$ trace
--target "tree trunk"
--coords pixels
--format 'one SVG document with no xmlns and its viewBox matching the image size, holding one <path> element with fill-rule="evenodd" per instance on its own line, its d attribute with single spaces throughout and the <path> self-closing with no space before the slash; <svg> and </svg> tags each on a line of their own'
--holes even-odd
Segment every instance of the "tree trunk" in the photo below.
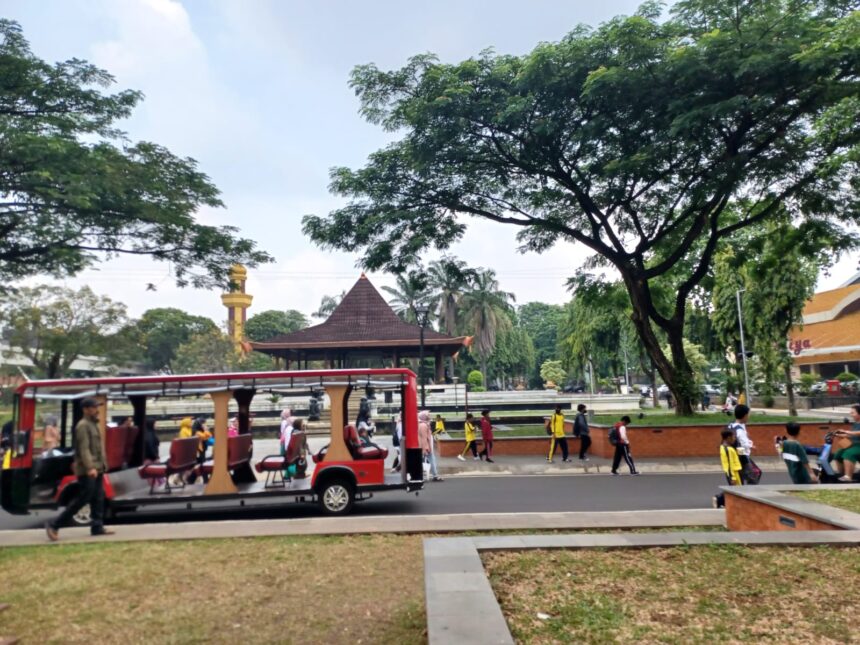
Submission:
<svg viewBox="0 0 860 645">
<path fill-rule="evenodd" d="M 489 385 L 489 380 L 487 370 L 487 359 L 481 354 L 480 359 L 481 372 L 483 377 L 483 383 L 485 390 Z"/>
<path fill-rule="evenodd" d="M 637 281 L 627 274 L 624 278 L 633 309 L 632 320 L 646 351 L 650 357 L 654 366 L 664 380 L 676 402 L 675 413 L 679 416 L 688 416 L 693 414 L 693 404 L 694 398 L 692 372 L 687 361 L 683 345 L 683 316 L 677 316 L 662 327 L 667 335 L 672 355 L 672 362 L 666 356 L 652 327 L 649 312 L 653 306 L 650 297 L 644 286 L 644 280 Z"/>
<path fill-rule="evenodd" d="M 791 370 L 790 363 L 786 362 L 784 365 L 784 369 L 786 390 L 786 394 L 788 399 L 789 415 L 792 416 L 798 416 L 795 397 L 791 375 Z"/>
</svg>

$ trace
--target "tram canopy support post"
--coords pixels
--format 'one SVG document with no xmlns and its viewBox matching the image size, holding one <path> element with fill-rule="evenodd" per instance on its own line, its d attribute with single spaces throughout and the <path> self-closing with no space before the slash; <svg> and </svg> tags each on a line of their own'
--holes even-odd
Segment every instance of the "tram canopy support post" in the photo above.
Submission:
<svg viewBox="0 0 860 645">
<path fill-rule="evenodd" d="M 210 393 L 214 405 L 214 433 L 213 462 L 213 471 L 204 491 L 206 495 L 226 494 L 237 493 L 238 490 L 233 481 L 227 468 L 228 438 L 227 434 L 228 418 L 228 406 L 233 394 L 229 391 Z"/>
</svg>

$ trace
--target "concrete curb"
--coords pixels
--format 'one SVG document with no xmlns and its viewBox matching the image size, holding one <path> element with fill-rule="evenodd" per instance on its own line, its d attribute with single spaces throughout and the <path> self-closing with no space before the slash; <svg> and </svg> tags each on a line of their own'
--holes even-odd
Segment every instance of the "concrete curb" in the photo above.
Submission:
<svg viewBox="0 0 860 645">
<path fill-rule="evenodd" d="M 544 461 L 517 458 L 516 461 L 501 457 L 493 464 L 472 461 L 462 462 L 449 458 L 440 459 L 438 468 L 441 475 L 450 476 L 531 475 L 580 475 L 611 474 L 611 463 L 607 460 L 592 460 L 583 465 L 577 461 L 568 464 L 562 463 L 551 464 Z M 653 462 L 637 460 L 636 465 L 640 473 L 649 474 L 722 473 L 722 469 L 719 463 L 703 461 Z M 757 465 L 766 473 L 785 473 L 785 466 L 780 460 L 756 460 Z M 622 466 L 621 474 L 627 474 L 626 466 Z"/>
<path fill-rule="evenodd" d="M 266 537 L 292 535 L 330 535 L 392 533 L 438 533 L 503 530 L 561 530 L 647 528 L 663 526 L 724 526 L 725 516 L 722 510 L 700 509 L 678 510 L 597 512 L 525 513 L 505 513 L 426 515 L 325 517 L 271 520 L 163 523 L 118 525 L 114 536 L 90 537 L 88 528 L 67 528 L 62 530 L 60 542 L 50 543 L 42 529 L 0 531 L 0 547 L 35 546 L 77 543 L 129 542 L 136 541 Z"/>
<path fill-rule="evenodd" d="M 783 532 L 609 534 L 494 536 L 467 538 L 429 538 L 424 540 L 426 605 L 429 645 L 441 645 L 450 643 L 482 645 L 488 643 L 510 644 L 514 641 L 490 583 L 480 557 L 481 551 L 590 548 L 642 548 L 716 544 L 766 545 L 775 546 L 855 546 L 860 543 L 860 531 L 792 531 Z"/>
</svg>

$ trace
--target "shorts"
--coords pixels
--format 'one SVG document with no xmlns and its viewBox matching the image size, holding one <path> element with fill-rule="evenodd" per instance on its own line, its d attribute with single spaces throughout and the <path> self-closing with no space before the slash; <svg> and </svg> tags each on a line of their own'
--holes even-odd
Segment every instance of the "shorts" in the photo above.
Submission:
<svg viewBox="0 0 860 645">
<path fill-rule="evenodd" d="M 860 444 L 852 444 L 851 446 L 839 450 L 834 456 L 834 460 L 838 462 L 842 462 L 846 460 L 856 464 L 860 459 Z"/>
</svg>

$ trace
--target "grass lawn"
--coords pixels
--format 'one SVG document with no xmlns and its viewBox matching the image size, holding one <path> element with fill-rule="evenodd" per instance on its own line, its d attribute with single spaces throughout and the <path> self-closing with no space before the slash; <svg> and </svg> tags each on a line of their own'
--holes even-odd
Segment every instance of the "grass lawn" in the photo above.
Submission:
<svg viewBox="0 0 860 645">
<path fill-rule="evenodd" d="M 524 643 L 630 643 L 799 642 L 832 643 L 857 642 L 858 628 L 841 587 L 832 580 L 832 563 L 839 561 L 843 577 L 860 579 L 860 548 L 782 548 L 717 545 L 645 549 L 634 551 L 606 550 L 536 551 L 483 554 L 493 587 L 516 641 Z M 550 617 L 540 619 L 539 612 Z"/>
<path fill-rule="evenodd" d="M 423 555 L 420 536 L 368 536 L 294 537 L 125 543 L 0 549 L 0 602 L 13 605 L 0 615 L 0 636 L 17 636 L 22 642 L 145 643 L 378 643 L 409 644 L 426 642 L 423 582 Z"/>
<path fill-rule="evenodd" d="M 843 491 L 833 490 L 811 490 L 809 491 L 792 491 L 791 494 L 806 499 L 856 513 L 860 513 L 860 491 L 856 490 L 847 490 Z"/>
</svg>

